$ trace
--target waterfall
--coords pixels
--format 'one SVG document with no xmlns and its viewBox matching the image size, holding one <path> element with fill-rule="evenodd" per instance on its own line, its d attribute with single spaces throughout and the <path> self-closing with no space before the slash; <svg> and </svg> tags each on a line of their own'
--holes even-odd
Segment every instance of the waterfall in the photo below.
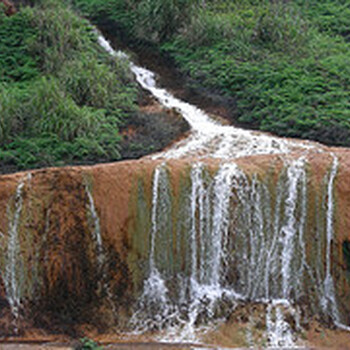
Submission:
<svg viewBox="0 0 350 350">
<path fill-rule="evenodd" d="M 130 322 L 136 333 L 142 333 L 149 331 L 162 329 L 167 326 L 170 326 L 178 321 L 178 314 L 177 307 L 170 300 L 164 278 L 157 268 L 157 255 L 156 246 L 158 235 L 163 233 L 162 230 L 167 223 L 168 212 L 171 211 L 169 198 L 167 191 L 169 184 L 167 176 L 167 171 L 164 164 L 161 164 L 154 170 L 152 196 L 152 215 L 151 213 L 152 225 L 150 234 L 149 263 L 149 277 L 145 280 L 144 285 L 143 292 L 139 300 L 137 308 L 130 321 Z M 164 246 L 160 249 L 167 249 Z"/>
<path fill-rule="evenodd" d="M 93 239 L 95 243 L 96 247 L 96 254 L 98 262 L 99 268 L 100 271 L 103 267 L 104 259 L 104 252 L 101 231 L 100 224 L 100 220 L 98 214 L 96 210 L 94 201 L 90 188 L 86 184 L 85 190 L 88 198 L 89 206 L 88 204 L 89 215 L 91 220 L 92 232 Z"/>
<path fill-rule="evenodd" d="M 283 346 L 290 347 L 295 346 L 295 331 L 287 322 L 286 313 L 291 315 L 300 330 L 300 316 L 297 305 L 307 306 L 311 314 L 316 311 L 328 315 L 338 327 L 345 329 L 349 328 L 341 323 L 342 316 L 337 303 L 337 297 L 332 274 L 332 243 L 334 239 L 334 185 L 338 167 L 338 160 L 334 155 L 331 171 L 326 177 L 327 190 L 320 207 L 325 219 L 311 222 L 314 214 L 309 212 L 308 155 L 313 152 L 325 152 L 318 143 L 293 141 L 265 134 L 222 125 L 194 106 L 178 99 L 165 89 L 158 86 L 156 74 L 131 62 L 130 68 L 139 84 L 166 108 L 173 108 L 180 112 L 191 126 L 191 135 L 163 152 L 153 155 L 151 159 L 163 159 L 164 163 L 156 167 L 153 176 L 152 209 L 150 214 L 151 228 L 149 235 L 149 269 L 130 324 L 138 332 L 166 329 L 171 334 L 181 334 L 180 339 L 195 339 L 197 330 L 203 330 L 202 325 L 213 325 L 228 318 L 238 305 L 256 303 L 264 305 L 267 342 L 269 347 Z M 235 163 L 236 158 L 263 154 L 283 154 L 284 164 L 278 175 L 269 176 L 256 173 L 248 174 Z M 196 159 L 191 165 L 189 175 L 190 186 L 178 205 L 174 207 L 170 177 L 166 162 L 176 158 Z M 118 59 L 129 60 L 126 54 L 115 51 L 103 37 L 99 36 L 99 43 L 105 50 Z M 216 172 L 209 172 L 205 160 L 219 158 L 220 164 Z M 317 249 L 308 248 L 308 242 L 315 239 Z M 309 257 L 317 250 L 316 257 Z M 171 263 L 175 268 L 166 267 Z M 187 242 L 183 247 L 179 242 Z M 173 238 L 177 245 L 175 250 Z"/>
<path fill-rule="evenodd" d="M 332 245 L 334 237 L 334 201 L 333 197 L 334 185 L 335 178 L 337 174 L 339 163 L 338 158 L 332 153 L 333 161 L 332 166 L 330 172 L 327 189 L 327 203 L 326 226 L 326 272 L 325 277 L 323 283 L 323 294 L 321 300 L 322 306 L 324 310 L 332 319 L 335 325 L 340 328 L 345 330 L 350 331 L 350 327 L 347 326 L 342 323 L 336 299 L 336 296 L 333 278 L 331 272 L 331 255 Z"/>
<path fill-rule="evenodd" d="M 23 191 L 25 184 L 31 180 L 31 175 L 29 172 L 28 175 L 21 179 L 17 187 L 14 199 L 14 205 L 13 214 L 11 209 L 9 209 L 9 217 L 8 236 L 4 280 L 7 298 L 13 315 L 15 319 L 18 319 L 20 311 L 22 295 L 21 284 L 23 277 L 23 270 L 24 268 L 20 253 L 21 249 L 19 234 L 19 228 L 22 210 L 23 208 Z"/>
<path fill-rule="evenodd" d="M 295 346 L 295 337 L 294 337 L 289 324 L 286 321 L 283 314 L 283 309 L 286 305 L 276 304 L 269 304 L 267 308 L 266 316 L 267 334 L 267 348 L 294 348 Z M 289 306 L 287 303 L 287 307 Z"/>
<path fill-rule="evenodd" d="M 150 274 L 146 281 L 133 318 L 134 325 L 142 325 L 142 332 L 153 329 L 167 329 L 173 336 L 177 331 L 178 339 L 194 340 L 198 331 L 204 331 L 202 325 L 212 325 L 225 319 L 239 304 L 251 302 L 266 304 L 266 331 L 272 347 L 278 343 L 288 347 L 294 344 L 295 335 L 284 317 L 286 311 L 297 323 L 300 316 L 294 307 L 303 299 L 309 298 L 308 303 L 317 309 L 329 312 L 337 326 L 341 326 L 331 272 L 331 242 L 333 238 L 333 189 L 338 162 L 334 160 L 330 174 L 326 176 L 328 193 L 325 204 L 327 218 L 324 229 L 327 234 L 325 257 L 326 272 L 322 296 L 311 296 L 312 285 L 308 285 L 307 279 L 320 274 L 321 265 L 310 266 L 307 261 L 306 242 L 311 239 L 306 230 L 306 219 L 308 215 L 306 160 L 302 157 L 288 160 L 281 171 L 274 191 L 269 190 L 269 184 L 256 175 L 247 176 L 235 163 L 223 163 L 212 176 L 202 162 L 191 165 L 188 199 L 180 205 L 187 205 L 187 218 L 182 219 L 187 226 L 188 237 L 186 248 L 191 254 L 179 251 L 173 264 L 182 265 L 176 259 L 185 256 L 190 267 L 184 277 L 170 274 L 162 268 L 162 261 L 157 258 L 156 250 L 167 250 L 161 237 L 169 225 L 172 232 L 176 229 L 176 217 L 169 191 L 170 182 L 166 164 L 162 164 L 155 169 L 153 179 L 151 244 L 149 258 Z M 178 280 L 176 290 L 169 290 L 171 283 L 172 279 Z M 220 310 L 224 304 L 225 316 Z"/>
<path fill-rule="evenodd" d="M 201 342 L 208 331 L 243 333 L 250 347 L 293 348 L 304 344 L 301 336 L 311 322 L 318 328 L 330 327 L 348 331 L 350 286 L 343 244 L 349 245 L 344 231 L 350 225 L 344 195 L 349 190 L 342 187 L 345 175 L 349 173 L 345 152 L 333 153 L 315 143 L 285 139 L 221 124 L 196 107 L 178 99 L 160 86 L 154 73 L 131 62 L 130 67 L 140 85 L 164 106 L 178 110 L 191 126 L 191 135 L 163 151 L 141 160 L 109 165 L 37 171 L 33 182 L 31 176 L 5 175 L 2 180 L 4 197 L 0 203 L 0 208 L 7 208 L 0 221 L 1 304 L 6 298 L 2 333 L 13 333 L 12 319 L 17 335 L 22 319 L 26 336 L 31 334 L 31 325 L 44 326 L 49 335 L 51 321 L 55 332 L 72 327 L 71 333 L 91 330 L 92 335 L 117 329 L 142 336 L 141 341 L 149 337 L 164 341 Z M 116 52 L 103 37 L 99 35 L 99 43 L 116 59 L 129 60 L 123 52 Z M 86 183 L 85 175 L 92 175 L 98 186 Z M 34 320 L 30 319 L 30 314 L 41 316 Z"/>
<path fill-rule="evenodd" d="M 303 249 L 302 234 L 303 227 L 298 233 L 297 220 L 296 222 L 298 216 L 295 214 L 298 196 L 298 184 L 302 178 L 305 179 L 304 160 L 299 158 L 293 165 L 288 167 L 287 173 L 288 191 L 288 196 L 286 200 L 285 215 L 287 219 L 286 223 L 282 228 L 282 236 L 283 241 L 282 256 L 282 298 L 288 300 L 290 296 L 290 293 L 293 287 L 291 284 L 292 272 L 294 276 L 298 271 L 291 271 L 292 265 L 292 260 L 295 256 L 297 242 L 301 242 L 301 249 Z M 304 192 L 301 197 L 302 201 L 306 198 L 306 194 Z M 305 207 L 301 215 L 305 215 L 306 209 Z M 296 278 L 297 281 L 302 279 L 301 275 Z M 294 238 L 299 234 L 300 240 Z M 303 262 L 301 262 L 301 267 L 303 267 Z M 303 270 L 298 273 L 302 274 Z"/>
</svg>

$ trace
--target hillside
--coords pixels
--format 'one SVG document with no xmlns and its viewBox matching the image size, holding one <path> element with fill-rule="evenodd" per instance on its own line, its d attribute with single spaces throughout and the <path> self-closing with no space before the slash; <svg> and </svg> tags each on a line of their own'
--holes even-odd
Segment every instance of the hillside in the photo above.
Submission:
<svg viewBox="0 0 350 350">
<path fill-rule="evenodd" d="M 350 48 L 349 44 L 350 0 L 273 1 L 264 0 L 226 1 L 194 0 L 190 1 L 156 0 L 133 0 L 128 2 L 120 0 L 74 0 L 75 5 L 87 16 L 97 23 L 107 26 L 132 44 L 151 46 L 161 51 L 184 75 L 194 88 L 206 88 L 209 93 L 214 92 L 233 102 L 235 107 L 230 120 L 236 125 L 268 131 L 284 136 L 306 138 L 332 145 L 350 146 L 350 140 L 349 88 L 350 78 Z"/>
<path fill-rule="evenodd" d="M 20 2 L 15 2 L 20 10 L 15 14 L 0 10 L 0 172 L 8 172 L 24 169 L 71 164 L 90 164 L 137 157 L 162 149 L 187 129 L 187 124 L 171 113 L 167 113 L 159 107 L 151 113 L 143 112 L 139 107 L 151 102 L 146 94 L 138 87 L 126 61 L 119 58 L 111 57 L 98 45 L 96 31 L 88 21 L 77 16 L 70 6 L 59 1 L 44 0 L 36 1 L 34 6 L 24 5 Z"/>
</svg>

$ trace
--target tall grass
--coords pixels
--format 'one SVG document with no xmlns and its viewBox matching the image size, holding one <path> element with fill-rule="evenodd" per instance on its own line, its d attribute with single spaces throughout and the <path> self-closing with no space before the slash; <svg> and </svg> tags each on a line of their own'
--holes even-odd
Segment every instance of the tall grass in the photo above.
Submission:
<svg viewBox="0 0 350 350">
<path fill-rule="evenodd" d="M 72 10 L 63 2 L 52 0 L 40 0 L 32 10 L 31 16 L 32 24 L 37 30 L 37 34 L 35 38 L 32 42 L 30 48 L 32 55 L 38 57 L 42 70 L 47 73 L 51 73 L 57 71 L 62 65 L 64 61 L 74 58 L 78 53 L 90 51 L 94 49 L 91 41 L 95 36 L 92 28 L 88 23 L 76 16 Z"/>
<path fill-rule="evenodd" d="M 184 24 L 189 20 L 198 7 L 202 4 L 203 0 L 101 0 L 73 0 L 73 4 L 77 7 L 87 16 L 99 24 L 111 24 L 121 30 L 133 39 L 140 39 L 147 42 L 159 43 L 179 32 Z"/>
<path fill-rule="evenodd" d="M 136 88 L 132 82 L 132 77 L 127 63 L 121 60 L 114 61 L 112 66 L 107 64 L 88 54 L 82 53 L 79 58 L 68 62 L 59 72 L 58 75 L 62 86 L 72 97 L 77 104 L 81 106 L 84 105 L 99 108 L 104 108 L 111 114 L 113 110 L 124 111 L 129 111 L 134 109 L 136 93 Z"/>
<path fill-rule="evenodd" d="M 31 11 L 27 9 L 24 10 L 11 17 L 5 17 L 0 8 L 0 81 L 17 81 L 30 79 L 38 75 L 39 73 L 37 65 L 37 57 L 30 54 L 29 46 L 28 44 L 34 41 L 37 34 L 37 30 L 31 26 Z"/>
<path fill-rule="evenodd" d="M 136 107 L 137 93 L 133 77 L 128 66 L 124 61 L 111 57 L 101 49 L 97 42 L 97 36 L 88 22 L 80 18 L 63 2 L 52 0 L 38 0 L 32 8 L 25 7 L 16 15 L 9 18 L 0 17 L 0 33 L 8 33 L 15 43 L 9 42 L 9 38 L 0 37 L 0 62 L 6 62 L 6 73 L 0 77 L 0 165 L 21 168 L 96 161 L 116 160 L 120 158 L 120 143 L 119 126 L 134 113 Z M 9 55 L 14 62 L 8 62 L 2 51 Z M 23 74 L 32 67 L 33 74 Z"/>
</svg>

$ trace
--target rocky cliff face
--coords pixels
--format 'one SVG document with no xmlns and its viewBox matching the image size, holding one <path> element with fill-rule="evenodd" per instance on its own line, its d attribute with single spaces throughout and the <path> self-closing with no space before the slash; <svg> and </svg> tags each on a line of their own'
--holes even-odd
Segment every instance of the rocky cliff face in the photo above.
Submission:
<svg viewBox="0 0 350 350">
<path fill-rule="evenodd" d="M 199 184 L 197 197 L 194 184 L 196 176 L 192 160 L 168 160 L 159 189 L 155 188 L 155 174 L 161 163 L 153 160 L 130 161 L 104 165 L 43 170 L 0 176 L 0 276 L 1 336 L 24 334 L 32 329 L 43 329 L 47 334 L 59 332 L 72 335 L 85 329 L 104 331 L 115 327 L 120 331 L 129 329 L 147 321 L 149 309 L 142 310 L 146 315 L 132 316 L 149 301 L 140 306 L 140 298 L 145 295 L 145 282 L 155 270 L 167 284 L 167 294 L 173 302 L 179 298 L 178 277 L 194 279 L 203 286 L 216 284 L 223 288 L 233 287 L 245 298 L 242 302 L 256 301 L 265 298 L 290 298 L 301 307 L 307 320 L 316 319 L 331 326 L 335 321 L 346 325 L 350 324 L 350 263 L 347 253 L 350 225 L 350 152 L 338 151 L 334 153 L 339 163 L 332 182 L 331 176 L 335 158 L 327 153 L 314 154 L 303 159 L 302 172 L 289 177 L 287 159 L 277 155 L 247 157 L 236 160 L 242 193 L 232 181 L 228 206 L 227 222 L 226 237 L 221 238 L 228 242 L 223 263 L 225 267 L 216 278 L 214 272 L 202 276 L 201 266 L 208 270 L 213 261 L 205 257 L 206 252 L 214 255 L 218 252 L 209 248 L 217 243 L 204 242 L 216 231 L 211 222 L 208 237 L 204 238 Z M 285 231 L 294 224 L 303 225 L 295 236 L 298 243 L 289 257 L 287 251 L 282 247 L 276 261 L 285 256 L 292 268 L 286 272 L 277 265 L 269 271 L 268 282 L 241 281 L 255 269 L 245 271 L 246 275 L 239 271 L 251 262 L 268 267 L 266 257 L 256 258 L 252 252 L 253 248 L 262 249 L 262 244 L 270 245 L 269 236 L 273 230 Z M 218 161 L 202 161 L 204 187 L 215 186 L 221 166 Z M 323 298 L 328 271 L 332 277 L 335 301 Z M 250 215 L 252 226 L 261 227 L 254 240 L 244 241 L 253 231 L 247 230 L 244 234 L 245 218 Z M 294 199 L 288 195 L 292 177 L 299 179 L 295 183 L 296 195 Z M 259 199 L 263 203 L 261 215 L 254 211 L 254 205 Z M 249 201 L 240 195 L 261 193 Z M 221 310 L 228 319 L 233 310 L 228 307 Z M 300 153 L 289 156 L 289 162 L 301 158 Z M 191 213 L 193 195 L 198 207 Z M 214 192 L 207 199 L 217 205 Z M 152 324 L 151 331 L 161 328 L 161 324 Z M 245 259 L 240 253 L 248 243 Z M 281 220 L 280 226 L 266 222 Z M 288 209 L 292 199 L 296 204 Z M 208 208 L 209 212 L 215 211 L 215 206 Z M 207 250 L 201 247 L 209 243 Z M 193 264 L 193 253 L 197 254 Z M 296 244 L 291 238 L 290 245 Z"/>
</svg>

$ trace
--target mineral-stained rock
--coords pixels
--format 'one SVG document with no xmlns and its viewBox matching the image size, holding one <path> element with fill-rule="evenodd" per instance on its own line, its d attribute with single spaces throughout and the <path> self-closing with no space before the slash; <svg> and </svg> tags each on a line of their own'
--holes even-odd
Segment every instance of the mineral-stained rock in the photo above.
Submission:
<svg viewBox="0 0 350 350">
<path fill-rule="evenodd" d="M 141 294 L 148 273 L 152 224 L 152 197 L 153 173 L 162 160 L 143 159 L 136 161 L 129 161 L 85 167 L 53 168 L 0 176 L 0 303 L 2 307 L 1 316 L 7 319 L 13 315 L 13 320 L 3 320 L 9 333 L 14 332 L 16 322 L 26 330 L 42 328 L 47 333 L 81 334 L 78 329 L 93 329 L 98 332 L 104 332 L 110 327 L 116 327 L 121 331 L 127 328 L 136 303 Z M 306 262 L 311 270 L 315 264 L 319 266 L 323 282 L 327 247 L 326 241 L 327 183 L 334 159 L 330 153 L 315 153 L 306 157 L 307 203 L 308 215 L 305 219 L 304 235 Z M 347 315 L 350 311 L 350 281 L 342 251 L 342 243 L 350 239 L 350 152 L 333 150 L 340 162 L 334 184 L 334 235 L 331 248 L 331 269 L 340 314 Z M 159 246 L 155 246 L 155 254 L 172 256 L 174 260 L 168 260 L 159 265 L 168 274 L 170 286 L 177 288 L 170 280 L 172 271 L 182 275 L 190 271 L 187 236 L 180 236 L 187 219 L 180 221 L 181 201 L 188 202 L 191 167 L 196 159 L 182 160 L 168 160 L 167 165 L 169 191 L 168 200 L 172 207 L 169 217 L 173 220 L 166 237 L 161 237 L 167 251 L 162 252 Z M 276 196 L 277 184 L 287 180 L 284 168 L 285 160 L 279 155 L 265 155 L 241 158 L 234 161 L 248 179 L 254 178 L 264 184 L 266 190 L 271 190 L 271 202 Z M 313 298 L 312 285 L 314 280 L 304 281 L 305 291 L 298 300 L 303 307 Z M 221 163 L 217 160 L 202 160 L 208 170 L 209 177 L 216 173 Z M 235 265 L 226 276 L 229 280 L 238 284 Z M 231 222 L 230 232 L 234 240 L 236 219 Z M 237 204 L 238 196 L 231 203 L 233 209 Z M 312 312 L 320 312 L 314 304 Z M 288 157 L 300 158 L 300 153 Z M 232 252 L 241 248 L 233 245 Z M 174 238 L 169 237 L 173 232 Z"/>
</svg>

